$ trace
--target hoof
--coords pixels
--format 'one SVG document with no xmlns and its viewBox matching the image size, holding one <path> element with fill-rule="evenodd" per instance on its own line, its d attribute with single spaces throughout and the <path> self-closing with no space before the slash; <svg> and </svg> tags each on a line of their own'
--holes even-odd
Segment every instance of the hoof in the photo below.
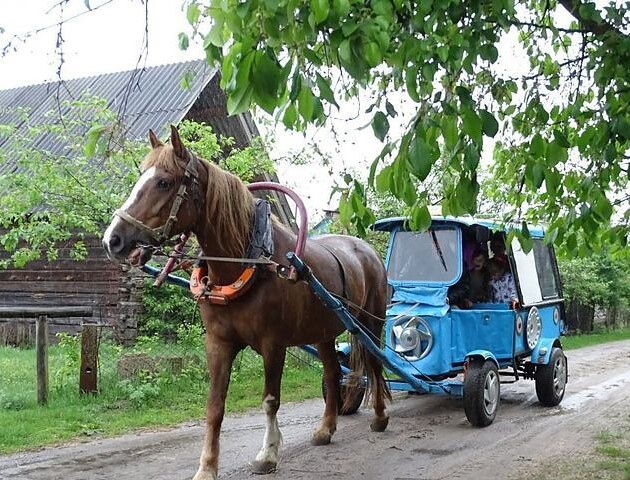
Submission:
<svg viewBox="0 0 630 480">
<path fill-rule="evenodd" d="M 217 476 L 214 472 L 199 470 L 194 477 L 193 480 L 216 480 Z"/>
<path fill-rule="evenodd" d="M 276 471 L 277 467 L 277 463 L 269 461 L 259 461 L 255 460 L 251 462 L 251 472 L 254 474 L 266 475 Z"/>
<path fill-rule="evenodd" d="M 326 445 L 330 444 L 332 435 L 327 433 L 317 432 L 316 431 L 311 439 L 311 444 L 315 446 L 319 446 Z"/>
<path fill-rule="evenodd" d="M 385 431 L 388 425 L 389 417 L 387 416 L 383 416 L 385 417 L 378 417 L 373 419 L 370 425 L 371 431 L 376 432 L 381 432 Z"/>
</svg>

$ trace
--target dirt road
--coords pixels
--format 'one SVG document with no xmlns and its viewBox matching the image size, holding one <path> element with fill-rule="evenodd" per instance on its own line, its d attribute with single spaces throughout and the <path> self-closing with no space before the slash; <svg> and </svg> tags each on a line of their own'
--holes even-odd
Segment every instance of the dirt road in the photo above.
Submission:
<svg viewBox="0 0 630 480">
<path fill-rule="evenodd" d="M 450 397 L 397 395 L 389 410 L 391 416 L 388 431 L 380 434 L 369 432 L 370 411 L 363 409 L 356 415 L 341 418 L 332 445 L 312 448 L 309 443 L 310 434 L 317 424 L 323 409 L 323 402 L 317 399 L 297 404 L 286 404 L 281 407 L 279 418 L 284 440 L 283 452 L 279 472 L 266 477 L 270 480 L 379 479 L 400 480 L 475 479 L 525 478 L 541 462 L 591 448 L 593 434 L 617 424 L 630 413 L 630 340 L 568 352 L 570 381 L 562 406 L 549 409 L 538 406 L 533 381 L 502 385 L 501 403 L 495 422 L 485 429 L 472 428 L 465 418 L 462 401 Z M 175 480 L 190 479 L 196 470 L 203 432 L 201 424 L 191 424 L 167 431 L 144 433 L 22 454 L 0 457 L 0 478 L 28 480 L 121 480 L 132 479 Z M 247 468 L 248 461 L 254 458 L 262 440 L 264 420 L 261 411 L 225 419 L 222 435 L 220 479 L 253 479 Z"/>
</svg>

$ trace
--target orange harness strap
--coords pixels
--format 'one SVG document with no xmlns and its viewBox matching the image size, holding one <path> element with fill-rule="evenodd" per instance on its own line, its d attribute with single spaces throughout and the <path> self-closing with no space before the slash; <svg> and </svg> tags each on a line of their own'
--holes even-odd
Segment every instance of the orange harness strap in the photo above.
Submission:
<svg viewBox="0 0 630 480">
<path fill-rule="evenodd" d="M 195 298 L 198 302 L 209 300 L 212 304 L 221 305 L 226 305 L 231 301 L 243 295 L 252 285 L 257 271 L 255 267 L 246 267 L 236 281 L 229 285 L 219 286 L 221 285 L 213 285 L 209 283 L 207 266 L 195 266 L 191 274 L 190 285 L 190 289 Z"/>
</svg>

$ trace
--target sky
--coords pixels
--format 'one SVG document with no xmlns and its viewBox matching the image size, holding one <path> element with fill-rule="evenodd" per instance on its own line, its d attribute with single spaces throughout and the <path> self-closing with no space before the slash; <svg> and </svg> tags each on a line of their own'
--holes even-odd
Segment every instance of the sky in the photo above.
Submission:
<svg viewBox="0 0 630 480">
<path fill-rule="evenodd" d="M 58 0 L 23 0 L 19 2 L 0 0 L 0 44 L 0 50 L 11 43 L 4 56 L 0 58 L 0 89 L 58 80 L 61 57 L 56 47 L 59 30 L 57 25 L 62 17 L 65 21 L 61 32 L 63 43 L 63 61 L 60 72 L 62 80 L 136 68 L 144 46 L 145 6 L 138 0 L 69 0 L 61 13 Z M 296 190 L 306 204 L 310 223 L 316 222 L 326 209 L 336 208 L 336 199 L 330 200 L 332 186 L 347 171 L 358 173 L 367 171 L 369 162 L 382 147 L 374 137 L 370 127 L 364 128 L 370 120 L 360 115 L 352 121 L 348 117 L 357 117 L 358 105 L 344 105 L 345 115 L 333 115 L 329 127 L 309 130 L 306 135 L 288 132 L 281 126 L 274 125 L 270 117 L 258 124 L 262 133 L 271 132 L 275 139 L 272 157 L 277 160 L 277 172 L 281 182 Z M 178 34 L 191 31 L 179 0 L 148 0 L 148 53 L 139 65 L 151 66 L 200 58 L 205 56 L 199 43 L 192 42 L 187 52 L 179 49 Z M 314 143 L 332 161 L 325 167 L 318 163 L 299 166 L 285 160 L 305 150 L 308 157 Z M 87 11 L 86 2 L 93 10 Z"/>
</svg>

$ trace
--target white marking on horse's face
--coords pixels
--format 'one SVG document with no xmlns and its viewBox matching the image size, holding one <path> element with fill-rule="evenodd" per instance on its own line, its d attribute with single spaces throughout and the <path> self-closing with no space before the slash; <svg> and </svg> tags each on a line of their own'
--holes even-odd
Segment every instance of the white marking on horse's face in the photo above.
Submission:
<svg viewBox="0 0 630 480">
<path fill-rule="evenodd" d="M 139 194 L 142 188 L 146 185 L 149 180 L 155 176 L 157 168 L 154 166 L 143 172 L 139 179 L 134 186 L 128 198 L 125 202 L 120 209 L 126 211 L 137 201 Z"/>
<path fill-rule="evenodd" d="M 123 211 L 127 211 L 138 199 L 139 194 L 142 189 L 156 173 L 156 167 L 151 167 L 144 172 L 143 172 L 139 179 L 134 186 L 128 198 L 120 208 Z M 112 233 L 118 226 L 121 219 L 115 215 L 112 221 L 106 230 L 103 237 L 103 241 L 105 245 L 109 245 Z"/>
</svg>

